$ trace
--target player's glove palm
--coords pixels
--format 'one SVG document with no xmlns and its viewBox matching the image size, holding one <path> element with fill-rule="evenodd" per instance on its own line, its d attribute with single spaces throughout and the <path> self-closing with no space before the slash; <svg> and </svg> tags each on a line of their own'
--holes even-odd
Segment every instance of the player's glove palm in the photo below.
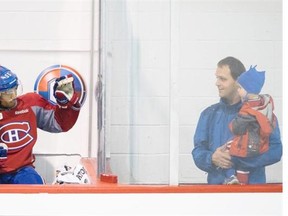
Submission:
<svg viewBox="0 0 288 216">
<path fill-rule="evenodd" d="M 54 91 L 54 96 L 56 100 L 58 105 L 63 108 L 71 107 L 77 104 L 77 103 L 79 99 L 74 89 L 74 79 L 72 75 L 70 74 L 65 76 L 61 76 L 61 77 L 56 79 L 55 82 L 53 89 Z"/>
</svg>

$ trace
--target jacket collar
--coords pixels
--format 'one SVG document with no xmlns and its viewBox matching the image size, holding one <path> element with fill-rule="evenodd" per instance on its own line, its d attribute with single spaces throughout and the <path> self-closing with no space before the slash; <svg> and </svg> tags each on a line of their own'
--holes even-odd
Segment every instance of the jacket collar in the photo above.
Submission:
<svg viewBox="0 0 288 216">
<path fill-rule="evenodd" d="M 242 101 L 241 100 L 237 103 L 232 105 L 227 104 L 226 100 L 222 98 L 221 98 L 219 103 L 222 108 L 224 109 L 228 112 L 238 112 L 240 109 L 242 105 Z"/>
</svg>

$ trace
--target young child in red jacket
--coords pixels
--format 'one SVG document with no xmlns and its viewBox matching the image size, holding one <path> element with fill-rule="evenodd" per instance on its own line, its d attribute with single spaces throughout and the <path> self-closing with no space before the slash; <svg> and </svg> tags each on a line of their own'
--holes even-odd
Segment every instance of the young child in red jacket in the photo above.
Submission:
<svg viewBox="0 0 288 216">
<path fill-rule="evenodd" d="M 236 157 L 247 158 L 260 155 L 269 149 L 269 137 L 275 126 L 276 122 L 275 116 L 273 112 L 274 108 L 273 98 L 267 94 L 259 94 L 264 84 L 265 78 L 265 71 L 257 71 L 255 66 L 251 66 L 249 70 L 240 75 L 237 80 L 239 87 L 238 92 L 242 100 L 243 104 L 236 118 L 229 125 L 231 131 L 235 135 L 231 141 L 227 143 L 226 147 L 232 157 Z M 234 164 L 236 170 L 228 169 L 226 173 L 227 178 L 224 184 L 245 184 L 248 182 L 249 174 L 249 170 L 242 169 L 241 164 Z"/>
</svg>

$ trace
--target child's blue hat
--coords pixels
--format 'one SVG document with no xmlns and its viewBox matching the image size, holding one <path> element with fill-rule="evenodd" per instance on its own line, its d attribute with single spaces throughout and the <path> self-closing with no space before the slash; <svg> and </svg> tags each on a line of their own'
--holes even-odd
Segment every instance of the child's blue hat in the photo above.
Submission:
<svg viewBox="0 0 288 216">
<path fill-rule="evenodd" d="M 265 71 L 257 71 L 255 65 L 254 67 L 250 66 L 250 69 L 247 71 L 243 73 L 238 77 L 237 81 L 247 92 L 248 93 L 259 94 L 264 84 L 265 78 Z"/>
</svg>

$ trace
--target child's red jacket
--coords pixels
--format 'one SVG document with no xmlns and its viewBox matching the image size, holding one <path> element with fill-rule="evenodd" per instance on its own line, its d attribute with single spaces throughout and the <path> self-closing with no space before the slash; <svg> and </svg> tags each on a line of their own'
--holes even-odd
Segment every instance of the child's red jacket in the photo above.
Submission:
<svg viewBox="0 0 288 216">
<path fill-rule="evenodd" d="M 259 95 L 259 98 L 256 100 L 249 100 L 244 103 L 237 116 L 229 125 L 230 129 L 235 136 L 232 141 L 230 149 L 230 155 L 234 156 L 243 157 L 250 157 L 258 155 L 263 153 L 267 151 L 269 147 L 269 137 L 275 126 L 275 122 L 276 120 L 273 112 L 274 108 L 273 98 L 269 95 L 265 94 L 266 95 Z"/>
</svg>

